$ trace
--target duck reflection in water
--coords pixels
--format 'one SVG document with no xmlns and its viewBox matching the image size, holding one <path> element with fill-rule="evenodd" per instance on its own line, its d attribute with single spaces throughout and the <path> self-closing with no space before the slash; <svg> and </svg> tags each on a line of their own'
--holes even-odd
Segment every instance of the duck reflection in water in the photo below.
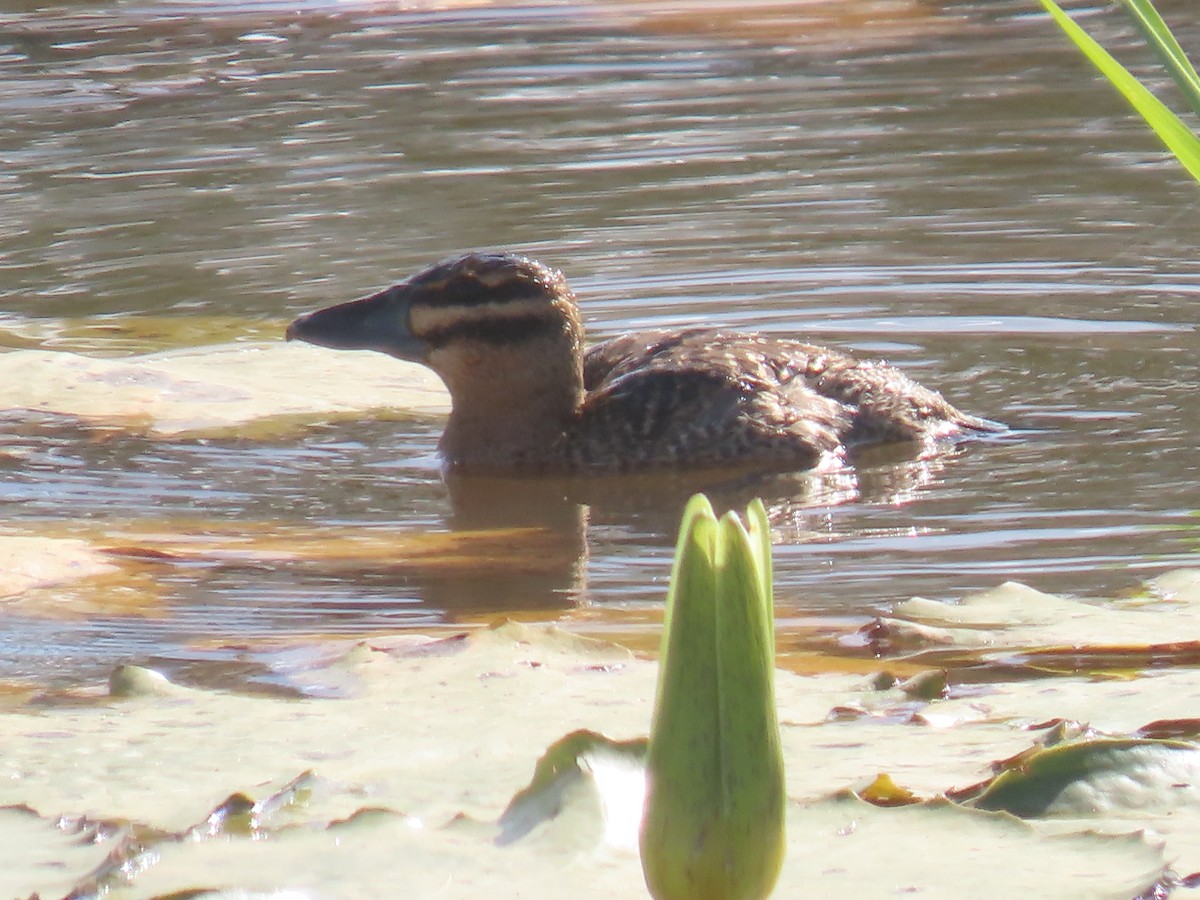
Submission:
<svg viewBox="0 0 1200 900">
<path fill-rule="evenodd" d="M 368 349 L 425 365 L 439 375 L 451 395 L 451 411 L 438 447 L 454 505 L 454 528 L 475 530 L 529 525 L 568 535 L 584 559 L 584 509 L 652 518 L 668 540 L 684 498 L 702 488 L 729 505 L 761 493 L 778 516 L 790 521 L 798 509 L 829 505 L 862 496 L 868 475 L 848 464 L 864 445 L 897 444 L 907 464 L 874 468 L 892 482 L 868 491 L 895 499 L 931 480 L 938 452 L 955 439 L 1002 431 L 1002 425 L 964 413 L 892 366 L 788 338 L 707 328 L 635 333 L 606 341 L 585 352 L 583 329 L 575 296 L 560 273 L 526 257 L 504 253 L 472 253 L 439 263 L 382 292 L 305 315 L 288 326 L 287 338 L 339 349 Z M 583 566 L 576 564 L 566 576 L 576 580 Z"/>
</svg>

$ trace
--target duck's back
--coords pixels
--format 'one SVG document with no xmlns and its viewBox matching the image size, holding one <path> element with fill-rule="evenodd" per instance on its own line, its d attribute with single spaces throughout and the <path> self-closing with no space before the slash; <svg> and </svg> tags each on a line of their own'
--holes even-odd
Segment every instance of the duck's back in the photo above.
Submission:
<svg viewBox="0 0 1200 900">
<path fill-rule="evenodd" d="M 648 332 L 616 338 L 590 349 L 584 361 L 585 399 L 573 431 L 564 437 L 573 465 L 593 469 L 626 469 L 653 466 L 724 464 L 734 461 L 799 469 L 819 464 L 823 459 L 840 457 L 848 445 L 877 441 L 928 440 L 965 430 L 992 431 L 995 424 L 959 412 L 934 391 L 921 387 L 895 368 L 799 341 L 754 334 L 696 329 L 679 332 Z"/>
</svg>

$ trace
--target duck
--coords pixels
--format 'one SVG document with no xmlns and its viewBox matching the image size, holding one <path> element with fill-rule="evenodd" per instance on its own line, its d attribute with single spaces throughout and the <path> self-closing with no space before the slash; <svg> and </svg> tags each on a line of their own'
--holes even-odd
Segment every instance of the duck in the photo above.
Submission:
<svg viewBox="0 0 1200 900">
<path fill-rule="evenodd" d="M 472 252 L 433 264 L 404 281 L 366 297 L 317 310 L 291 322 L 285 337 L 328 348 L 370 350 L 424 365 L 438 375 L 448 390 L 452 406 L 438 448 L 446 471 L 490 475 L 590 475 L 733 466 L 785 472 L 845 465 L 851 447 L 901 441 L 928 446 L 944 439 L 1003 430 L 998 423 L 959 411 L 935 391 L 921 386 L 893 366 L 791 338 L 708 327 L 645 331 L 614 337 L 587 350 L 578 301 L 561 272 L 522 255 L 506 252 Z"/>
</svg>

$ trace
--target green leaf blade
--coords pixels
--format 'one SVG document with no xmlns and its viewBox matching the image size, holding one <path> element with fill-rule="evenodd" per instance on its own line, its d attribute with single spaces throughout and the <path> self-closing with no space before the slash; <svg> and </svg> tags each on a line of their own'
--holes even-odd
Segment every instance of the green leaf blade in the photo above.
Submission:
<svg viewBox="0 0 1200 900">
<path fill-rule="evenodd" d="M 1161 140 L 1195 179 L 1200 183 L 1200 141 L 1176 115 L 1160 101 L 1079 26 L 1052 0 L 1039 0 L 1045 9 L 1068 36 L 1107 79 L 1115 86 L 1152 128 Z"/>
<path fill-rule="evenodd" d="M 1137 26 L 1149 46 L 1156 52 L 1196 114 L 1200 116 L 1200 77 L 1172 32 L 1150 0 L 1121 0 L 1122 4 Z"/>
</svg>

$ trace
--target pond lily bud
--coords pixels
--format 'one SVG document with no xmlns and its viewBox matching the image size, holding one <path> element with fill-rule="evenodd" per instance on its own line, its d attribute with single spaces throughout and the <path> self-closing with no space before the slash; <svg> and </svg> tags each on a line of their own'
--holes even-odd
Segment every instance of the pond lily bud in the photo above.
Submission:
<svg viewBox="0 0 1200 900">
<path fill-rule="evenodd" d="M 732 512 L 718 521 L 707 498 L 696 494 L 685 508 L 667 600 L 656 700 L 647 757 L 647 796 L 640 837 L 643 871 L 650 894 L 658 900 L 759 900 L 769 895 L 778 878 L 785 852 L 785 791 L 783 763 L 774 692 L 774 615 L 769 526 L 762 503 L 756 499 L 747 510 L 747 526 Z"/>
</svg>

